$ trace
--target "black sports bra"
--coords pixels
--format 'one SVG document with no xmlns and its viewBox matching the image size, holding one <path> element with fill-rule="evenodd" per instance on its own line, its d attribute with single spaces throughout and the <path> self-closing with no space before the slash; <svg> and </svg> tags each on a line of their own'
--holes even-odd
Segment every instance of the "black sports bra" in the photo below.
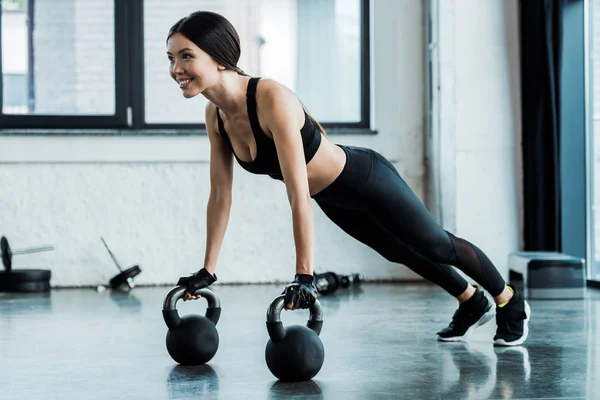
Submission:
<svg viewBox="0 0 600 400">
<path fill-rule="evenodd" d="M 258 81 L 261 77 L 252 77 L 248 83 L 246 99 L 247 105 L 247 110 L 254 138 L 256 142 L 257 150 L 255 159 L 250 162 L 246 162 L 238 158 L 234 151 L 230 140 L 225 130 L 218 108 L 217 107 L 218 128 L 222 139 L 227 143 L 240 166 L 251 173 L 258 174 L 265 174 L 274 179 L 283 180 L 282 174 L 274 140 L 268 137 L 261 128 L 258 119 L 256 108 L 256 89 Z M 300 131 L 302 138 L 306 163 L 312 159 L 320 146 L 321 138 L 320 132 L 312 122 L 307 113 L 305 112 L 305 121 L 303 126 Z"/>
</svg>

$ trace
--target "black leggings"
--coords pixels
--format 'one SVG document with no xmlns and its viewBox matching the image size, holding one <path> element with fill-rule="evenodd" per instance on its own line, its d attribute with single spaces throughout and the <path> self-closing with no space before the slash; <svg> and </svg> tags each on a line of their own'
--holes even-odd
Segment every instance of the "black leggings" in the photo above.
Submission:
<svg viewBox="0 0 600 400">
<path fill-rule="evenodd" d="M 427 280 L 438 285 L 454 297 L 458 296 L 466 290 L 468 282 L 451 266 L 455 266 L 478 283 L 494 297 L 499 295 L 505 288 L 505 282 L 493 264 L 481 250 L 471 243 L 455 236 L 443 229 L 405 182 L 391 163 L 379 153 L 367 148 L 338 145 L 346 152 L 347 160 L 342 173 L 332 184 L 313 197 L 325 214 L 345 232 L 376 251 L 390 261 L 403 264 Z"/>
</svg>

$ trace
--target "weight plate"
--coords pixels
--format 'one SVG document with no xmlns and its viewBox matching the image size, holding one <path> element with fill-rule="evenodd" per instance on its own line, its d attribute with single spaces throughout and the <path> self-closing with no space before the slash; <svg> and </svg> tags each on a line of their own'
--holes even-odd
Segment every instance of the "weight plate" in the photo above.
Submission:
<svg viewBox="0 0 600 400">
<path fill-rule="evenodd" d="M 7 292 L 30 293 L 35 293 L 46 292 L 50 291 L 50 283 L 47 281 L 38 281 L 36 282 L 14 282 L 13 284 L 6 286 L 0 283 L 0 292 Z"/>
<path fill-rule="evenodd" d="M 129 278 L 132 278 L 140 274 L 141 272 L 141 271 L 140 267 L 136 265 L 124 271 L 123 270 L 123 274 Z"/>
<path fill-rule="evenodd" d="M 50 280 L 51 276 L 51 270 L 33 269 L 12 269 L 10 272 L 0 271 L 0 279 L 11 279 L 12 281 L 19 282 L 37 281 L 44 280 Z"/>
<path fill-rule="evenodd" d="M 11 272 L 0 272 L 0 291 L 5 292 L 41 292 L 48 291 L 50 288 L 51 270 L 32 269 L 22 270 L 11 270 Z"/>
<path fill-rule="evenodd" d="M 0 240 L 0 247 L 2 258 L 2 262 L 6 270 L 9 271 L 11 270 L 12 264 L 11 262 L 12 256 L 11 250 L 7 239 L 5 238 L 7 237 L 2 236 Z"/>
<path fill-rule="evenodd" d="M 109 283 L 112 288 L 116 288 L 122 284 L 126 283 L 129 278 L 133 278 L 141 273 L 140 267 L 136 265 L 120 273 L 111 279 Z"/>
</svg>

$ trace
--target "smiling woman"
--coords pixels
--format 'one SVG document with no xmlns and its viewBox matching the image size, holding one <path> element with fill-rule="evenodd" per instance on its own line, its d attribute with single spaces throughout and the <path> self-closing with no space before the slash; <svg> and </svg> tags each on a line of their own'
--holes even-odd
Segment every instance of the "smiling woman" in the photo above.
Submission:
<svg viewBox="0 0 600 400">
<path fill-rule="evenodd" d="M 521 292 L 513 286 L 507 286 L 499 272 L 486 255 L 473 244 L 446 231 L 434 218 L 387 158 L 372 149 L 335 144 L 323 134 L 321 127 L 306 111 L 293 91 L 275 80 L 247 75 L 238 67 L 240 44 L 236 30 L 226 18 L 214 12 L 197 11 L 177 21 L 169 31 L 167 42 L 171 78 L 177 81 L 188 99 L 201 94 L 208 102 L 205 115 L 210 147 L 210 193 L 207 208 L 207 227 L 204 267 L 191 276 L 180 278 L 178 285 L 186 286 L 185 300 L 193 299 L 197 290 L 216 282 L 215 267 L 228 223 L 232 200 L 233 156 L 241 167 L 253 174 L 267 175 L 284 183 L 291 210 L 296 259 L 294 281 L 284 288 L 286 309 L 308 308 L 315 304 L 317 293 L 314 278 L 313 258 L 314 246 L 312 198 L 328 218 L 350 236 L 375 250 L 389 261 L 402 264 L 444 289 L 458 300 L 460 305 L 449 326 L 438 332 L 439 341 L 463 340 L 478 326 L 488 322 L 496 315 L 497 328 L 494 343 L 504 346 L 521 345 L 527 338 L 530 309 Z M 497 307 L 478 289 L 471 285 L 452 266 L 458 268 L 488 291 Z"/>
<path fill-rule="evenodd" d="M 210 71 L 211 67 L 222 70 L 229 69 L 241 75 L 248 76 L 236 65 L 240 57 L 240 40 L 237 33 L 231 23 L 218 14 L 211 12 L 197 13 L 198 18 L 182 18 L 170 29 L 167 42 L 167 55 L 171 66 L 170 71 L 171 77 L 176 80 L 182 90 L 185 98 L 193 97 L 202 92 L 202 86 L 205 80 L 209 80 L 214 77 L 202 75 L 202 71 Z M 211 24 L 215 19 L 219 20 L 220 24 Z"/>
</svg>

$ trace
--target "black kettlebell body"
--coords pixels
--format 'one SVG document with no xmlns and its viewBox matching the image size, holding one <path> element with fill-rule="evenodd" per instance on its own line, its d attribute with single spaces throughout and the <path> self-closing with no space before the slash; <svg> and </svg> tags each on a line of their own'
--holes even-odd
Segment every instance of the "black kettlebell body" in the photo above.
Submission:
<svg viewBox="0 0 600 400">
<path fill-rule="evenodd" d="M 267 329 L 270 338 L 266 345 L 265 354 L 266 364 L 273 375 L 283 381 L 304 381 L 312 379 L 320 370 L 324 362 L 324 346 L 319 336 L 322 326 L 322 310 L 318 299 L 311 309 L 311 317 L 306 326 L 296 325 L 285 328 L 279 318 L 283 302 L 280 295 L 273 303 L 267 314 Z"/>
<path fill-rule="evenodd" d="M 185 288 L 177 287 L 171 291 L 166 300 L 163 309 L 163 316 L 168 329 L 166 336 L 166 344 L 167 350 L 172 359 L 182 365 L 202 365 L 211 360 L 217 352 L 219 344 L 219 337 L 216 325 L 219 319 L 221 310 L 218 298 L 211 289 L 201 289 L 195 292 L 208 300 L 209 306 L 206 311 L 206 315 L 187 315 L 181 318 L 174 306 L 175 302 L 185 294 Z"/>
<path fill-rule="evenodd" d="M 285 329 L 285 336 L 280 340 L 275 342 L 270 338 L 267 344 L 265 353 L 267 366 L 272 373 L 279 379 L 285 381 L 302 381 L 312 379 L 320 370 L 324 361 L 324 348 L 318 334 L 305 326 L 295 325 Z"/>
</svg>

